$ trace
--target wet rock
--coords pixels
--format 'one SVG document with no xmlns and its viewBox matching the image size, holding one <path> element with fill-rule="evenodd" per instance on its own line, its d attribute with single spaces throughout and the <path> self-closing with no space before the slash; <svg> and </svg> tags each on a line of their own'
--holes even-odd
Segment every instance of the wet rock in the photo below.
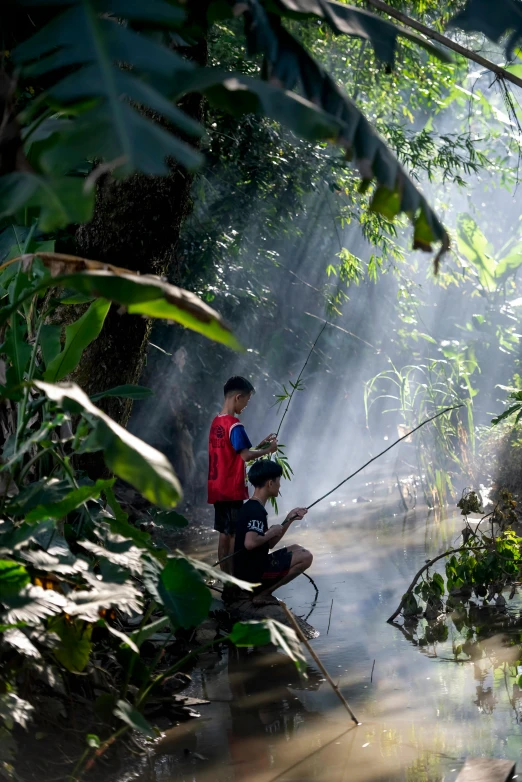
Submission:
<svg viewBox="0 0 522 782">
<path fill-rule="evenodd" d="M 202 645 L 208 643 L 216 638 L 219 630 L 219 624 L 217 620 L 212 618 L 206 620 L 196 629 L 194 638 L 198 645 Z"/>
<path fill-rule="evenodd" d="M 177 693 L 189 686 L 192 681 L 191 677 L 187 674 L 182 672 L 178 672 L 164 679 L 161 685 L 161 694 L 166 695 Z"/>
</svg>

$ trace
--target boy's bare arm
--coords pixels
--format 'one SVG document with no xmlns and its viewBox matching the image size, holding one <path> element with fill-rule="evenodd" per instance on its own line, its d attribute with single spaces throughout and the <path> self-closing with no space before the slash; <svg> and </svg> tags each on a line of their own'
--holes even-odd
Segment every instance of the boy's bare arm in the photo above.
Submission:
<svg viewBox="0 0 522 782">
<path fill-rule="evenodd" d="M 268 543 L 270 548 L 273 548 L 284 533 L 284 528 L 280 525 L 274 525 L 267 530 L 267 532 L 263 535 L 253 532 L 247 532 L 245 539 L 245 548 L 248 550 L 252 550 L 265 545 Z"/>
<path fill-rule="evenodd" d="M 244 449 L 238 453 L 245 462 L 255 460 L 263 456 L 273 453 L 277 450 L 278 445 L 276 440 L 272 440 L 268 446 L 264 448 L 250 449 Z"/>
</svg>

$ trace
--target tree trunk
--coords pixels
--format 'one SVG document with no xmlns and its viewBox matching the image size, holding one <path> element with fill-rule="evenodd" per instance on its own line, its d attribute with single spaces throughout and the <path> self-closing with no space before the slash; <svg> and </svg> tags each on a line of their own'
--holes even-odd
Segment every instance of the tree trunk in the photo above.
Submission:
<svg viewBox="0 0 522 782">
<path fill-rule="evenodd" d="M 142 273 L 168 275 L 176 280 L 176 250 L 183 221 L 191 209 L 190 191 L 193 177 L 175 164 L 171 164 L 171 176 L 155 177 L 138 174 L 124 180 L 115 180 L 109 176 L 104 177 L 98 185 L 94 216 L 90 223 L 80 226 L 75 237 L 76 254 L 88 258 L 109 263 Z M 117 306 L 112 306 L 101 333 L 86 351 L 73 379 L 90 395 L 118 385 L 138 382 L 144 365 L 151 324 L 149 319 L 119 313 Z M 120 424 L 127 425 L 133 401 L 108 398 L 101 403 L 107 413 Z M 201 121 L 203 112 L 203 100 L 198 96 L 189 96 L 181 106 L 187 114 Z M 207 61 L 207 46 L 205 41 L 187 51 L 187 55 L 202 65 Z"/>
</svg>

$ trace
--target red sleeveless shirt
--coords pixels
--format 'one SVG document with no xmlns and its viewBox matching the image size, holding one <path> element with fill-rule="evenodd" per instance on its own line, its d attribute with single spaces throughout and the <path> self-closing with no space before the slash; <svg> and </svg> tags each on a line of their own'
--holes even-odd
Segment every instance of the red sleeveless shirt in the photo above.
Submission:
<svg viewBox="0 0 522 782">
<path fill-rule="evenodd" d="M 240 425 L 240 420 L 231 415 L 217 415 L 211 425 L 209 442 L 208 504 L 225 501 L 238 501 L 248 499 L 248 491 L 246 483 L 246 464 L 239 454 L 234 449 L 230 441 L 230 432 L 235 426 Z"/>
</svg>

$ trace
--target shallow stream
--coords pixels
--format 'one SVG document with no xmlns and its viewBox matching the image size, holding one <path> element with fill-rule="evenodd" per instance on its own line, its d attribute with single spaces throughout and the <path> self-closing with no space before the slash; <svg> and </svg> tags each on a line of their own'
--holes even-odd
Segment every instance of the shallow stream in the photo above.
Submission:
<svg viewBox="0 0 522 782">
<path fill-rule="evenodd" d="M 463 525 L 459 515 L 441 519 L 423 509 L 400 514 L 395 494 L 389 495 L 384 487 L 359 487 L 372 502 L 356 502 L 355 490 L 334 504 L 325 504 L 288 533 L 288 542 L 301 542 L 315 554 L 310 572 L 319 590 L 317 602 L 312 584 L 302 576 L 278 594 L 297 615 L 304 616 L 321 634 L 312 643 L 362 724 L 355 728 L 326 682 L 312 672 L 307 684 L 300 684 L 291 667 L 268 654 L 226 651 L 205 656 L 192 673 L 191 695 L 209 699 L 211 704 L 200 708 L 201 717 L 170 730 L 158 746 L 152 761 L 131 777 L 166 782 L 290 782 L 365 782 L 369 780 L 405 780 L 409 782 L 455 779 L 466 757 L 483 755 L 519 759 L 522 751 L 522 701 L 517 683 L 517 667 L 522 659 L 520 604 L 515 597 L 506 615 L 490 617 L 486 610 L 473 609 L 472 630 L 466 613 L 457 614 L 440 624 L 422 622 L 400 629 L 386 623 L 414 575 L 424 561 L 453 546 Z M 211 561 L 211 549 L 196 552 Z"/>
</svg>

